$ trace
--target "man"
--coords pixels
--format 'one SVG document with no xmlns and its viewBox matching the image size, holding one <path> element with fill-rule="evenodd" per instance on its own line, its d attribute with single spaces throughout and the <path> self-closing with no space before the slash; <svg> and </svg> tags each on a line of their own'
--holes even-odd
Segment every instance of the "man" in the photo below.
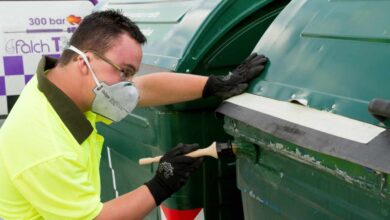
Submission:
<svg viewBox="0 0 390 220">
<path fill-rule="evenodd" d="M 209 77 L 164 72 L 133 77 L 140 66 L 142 55 L 141 45 L 147 41 L 136 25 L 127 18 L 115 11 L 104 11 L 94 13 L 86 17 L 71 38 L 69 49 L 65 50 L 58 61 L 44 57 L 38 66 L 37 73 L 25 88 L 0 131 L 0 218 L 11 219 L 141 219 L 164 200 L 183 186 L 192 172 L 202 164 L 202 158 L 192 158 L 183 155 L 198 148 L 197 145 L 180 144 L 165 154 L 160 161 L 159 167 L 154 178 L 133 191 L 105 203 L 100 203 L 100 185 L 99 166 L 103 137 L 97 134 L 95 127 L 96 121 L 118 121 L 125 117 L 135 106 L 156 106 L 213 96 L 225 98 L 242 93 L 246 89 L 248 81 L 260 74 L 267 60 L 264 56 L 252 55 L 230 74 L 224 77 L 213 76 Z"/>
</svg>

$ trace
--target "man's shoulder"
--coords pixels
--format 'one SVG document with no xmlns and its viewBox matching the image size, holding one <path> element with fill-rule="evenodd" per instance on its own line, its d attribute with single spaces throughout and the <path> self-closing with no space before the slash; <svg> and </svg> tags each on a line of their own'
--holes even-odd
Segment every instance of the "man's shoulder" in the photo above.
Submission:
<svg viewBox="0 0 390 220">
<path fill-rule="evenodd" d="M 40 145 L 45 145 L 42 143 L 50 143 L 57 140 L 59 141 L 59 138 L 64 137 L 69 133 L 64 127 L 63 123 L 43 94 L 39 91 L 33 78 L 31 83 L 28 84 L 17 101 L 0 130 L 0 139 L 14 142 L 16 146 L 19 143 L 27 143 L 29 144 L 40 143 Z"/>
<path fill-rule="evenodd" d="M 70 133 L 61 120 L 44 97 L 40 94 L 39 90 L 32 87 L 27 87 L 20 97 L 0 130 L 0 159 L 5 163 L 12 173 L 16 173 L 35 163 L 60 154 L 72 152 L 75 146 L 80 146 Z"/>
</svg>

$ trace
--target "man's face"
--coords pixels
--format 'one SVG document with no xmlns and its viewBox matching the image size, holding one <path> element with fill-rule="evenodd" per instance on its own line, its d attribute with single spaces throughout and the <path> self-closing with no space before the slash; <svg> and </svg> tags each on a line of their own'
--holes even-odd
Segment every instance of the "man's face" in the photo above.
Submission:
<svg viewBox="0 0 390 220">
<path fill-rule="evenodd" d="M 96 58 L 91 66 L 96 74 L 99 81 L 103 81 L 110 85 L 124 80 L 130 80 L 131 82 L 133 76 L 139 69 L 142 58 L 142 50 L 140 44 L 126 34 L 123 34 L 114 42 L 112 47 L 104 54 L 100 54 L 91 52 Z"/>
</svg>

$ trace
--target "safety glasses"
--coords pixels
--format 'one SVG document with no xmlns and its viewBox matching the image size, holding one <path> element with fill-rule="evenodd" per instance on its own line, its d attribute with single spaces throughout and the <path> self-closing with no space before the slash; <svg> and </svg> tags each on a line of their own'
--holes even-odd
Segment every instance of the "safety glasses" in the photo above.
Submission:
<svg viewBox="0 0 390 220">
<path fill-rule="evenodd" d="M 91 50 L 88 51 L 91 52 L 99 58 L 109 64 L 115 69 L 119 72 L 120 76 L 123 81 L 126 81 L 135 74 L 135 70 L 131 68 L 125 69 L 122 68 L 114 63 L 109 59 L 103 55 L 102 55 L 95 51 Z"/>
</svg>

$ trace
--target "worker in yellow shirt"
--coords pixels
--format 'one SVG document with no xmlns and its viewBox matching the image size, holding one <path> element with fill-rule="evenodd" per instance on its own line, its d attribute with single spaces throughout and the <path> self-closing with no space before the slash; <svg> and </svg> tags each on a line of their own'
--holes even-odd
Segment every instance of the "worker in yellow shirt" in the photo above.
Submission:
<svg viewBox="0 0 390 220">
<path fill-rule="evenodd" d="M 138 188 L 113 200 L 104 203 L 100 201 L 100 184 L 99 167 L 103 138 L 97 132 L 95 126 L 96 122 L 119 121 L 125 117 L 137 106 L 156 106 L 214 96 L 225 98 L 242 93 L 248 85 L 248 81 L 259 75 L 268 59 L 261 55 L 254 54 L 247 58 L 241 65 L 226 76 L 213 76 L 209 77 L 186 74 L 163 72 L 133 77 L 140 67 L 142 52 L 141 46 L 147 40 L 135 24 L 119 12 L 111 10 L 93 13 L 85 18 L 70 39 L 70 46 L 63 53 L 59 60 L 43 57 L 38 66 L 37 73 L 26 86 L 0 131 L 0 219 L 142 219 L 154 208 L 184 185 L 192 172 L 202 164 L 202 158 L 192 158 L 183 155 L 198 148 L 198 145 L 180 144 L 165 154 L 161 159 L 154 178 Z"/>
</svg>

